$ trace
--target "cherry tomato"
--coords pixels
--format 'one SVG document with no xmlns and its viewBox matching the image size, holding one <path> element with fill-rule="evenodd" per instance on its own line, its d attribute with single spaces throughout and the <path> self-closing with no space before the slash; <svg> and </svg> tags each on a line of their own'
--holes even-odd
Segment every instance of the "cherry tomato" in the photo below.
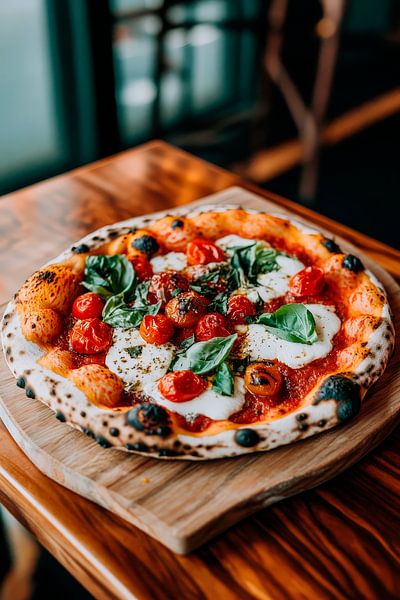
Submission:
<svg viewBox="0 0 400 600">
<path fill-rule="evenodd" d="M 270 397 L 275 395 L 280 389 L 282 385 L 282 376 L 277 365 L 273 361 L 252 363 L 247 366 L 244 377 L 245 387 L 252 393 L 259 396 L 266 396 Z"/>
<path fill-rule="evenodd" d="M 224 261 L 225 257 L 223 250 L 211 241 L 203 238 L 198 238 L 188 243 L 186 252 L 187 256 L 187 261 L 189 265 L 205 264 Z"/>
<path fill-rule="evenodd" d="M 168 373 L 162 377 L 158 384 L 158 388 L 163 397 L 172 402 L 186 402 L 200 395 L 208 386 L 208 382 L 191 371 L 189 370 L 182 370 Z"/>
<path fill-rule="evenodd" d="M 134 268 L 136 274 L 139 280 L 142 281 L 150 279 L 153 275 L 153 269 L 151 264 L 148 259 L 141 256 L 136 256 L 130 259 L 130 263 L 131 262 Z"/>
<path fill-rule="evenodd" d="M 144 317 L 140 326 L 139 332 L 141 336 L 147 343 L 159 345 L 164 344 L 170 341 L 174 334 L 174 327 L 172 322 L 164 315 L 159 314 L 155 315 L 147 315 Z"/>
<path fill-rule="evenodd" d="M 169 301 L 165 307 L 165 313 L 175 326 L 181 328 L 195 327 L 199 320 L 199 318 L 205 314 L 209 301 L 207 298 L 193 291 L 189 291 L 183 293 Z"/>
<path fill-rule="evenodd" d="M 173 293 L 177 291 L 182 292 L 186 292 L 189 288 L 188 280 L 181 274 L 176 272 L 162 272 L 154 275 L 151 279 L 151 283 L 148 296 L 150 303 L 154 304 L 161 300 L 163 306 L 173 297 Z"/>
<path fill-rule="evenodd" d="M 298 297 L 315 295 L 321 292 L 324 286 L 324 270 L 318 267 L 311 266 L 303 269 L 292 277 L 289 282 L 289 290 L 293 295 Z"/>
<path fill-rule="evenodd" d="M 69 336 L 71 346 L 74 351 L 81 354 L 95 354 L 105 352 L 110 347 L 112 340 L 112 328 L 98 318 L 91 318 L 77 321 L 70 331 Z"/>
<path fill-rule="evenodd" d="M 235 324 L 241 324 L 246 323 L 246 317 L 253 316 L 257 313 L 253 304 L 246 296 L 240 295 L 235 295 L 230 297 L 228 301 L 227 314 L 229 320 Z"/>
<path fill-rule="evenodd" d="M 231 334 L 227 320 L 224 316 L 219 313 L 210 313 L 200 318 L 196 328 L 196 339 L 200 341 L 206 341 L 216 337 L 225 337 Z"/>
<path fill-rule="evenodd" d="M 77 297 L 73 303 L 72 312 L 73 317 L 80 319 L 85 319 L 99 317 L 101 316 L 104 305 L 104 302 L 100 296 L 95 293 L 89 292 Z"/>
</svg>

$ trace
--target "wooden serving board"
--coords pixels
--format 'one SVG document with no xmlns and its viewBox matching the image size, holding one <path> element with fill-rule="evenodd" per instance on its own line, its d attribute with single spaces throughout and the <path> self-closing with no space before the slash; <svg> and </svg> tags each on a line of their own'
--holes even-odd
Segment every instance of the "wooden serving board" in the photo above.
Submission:
<svg viewBox="0 0 400 600">
<path fill-rule="evenodd" d="M 102 448 L 81 433 L 56 420 L 53 413 L 39 401 L 26 398 L 22 390 L 18 389 L 3 359 L 0 365 L 0 416 L 14 439 L 36 466 L 52 479 L 117 514 L 155 538 L 175 552 L 187 553 L 248 515 L 264 507 L 317 485 L 333 477 L 357 461 L 378 444 L 391 432 L 400 417 L 400 352 L 398 339 L 394 355 L 386 372 L 370 392 L 358 418 L 346 426 L 338 427 L 313 438 L 271 451 L 236 458 L 202 462 L 162 461 Z M 239 203 L 244 206 L 285 214 L 291 214 L 267 200 L 236 187 L 224 191 L 192 204 L 207 203 Z M 365 255 L 363 260 L 385 285 L 395 317 L 400 317 L 400 289 L 392 277 Z M 361 254 L 352 246 L 339 238 L 342 248 Z"/>
</svg>

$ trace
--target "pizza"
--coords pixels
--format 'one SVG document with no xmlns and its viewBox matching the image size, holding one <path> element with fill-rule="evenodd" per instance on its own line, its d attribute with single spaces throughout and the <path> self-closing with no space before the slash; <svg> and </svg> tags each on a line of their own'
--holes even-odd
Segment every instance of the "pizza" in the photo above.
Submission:
<svg viewBox="0 0 400 600">
<path fill-rule="evenodd" d="M 54 411 L 57 418 L 93 438 L 101 446 L 158 457 L 195 460 L 219 458 L 272 449 L 316 434 L 356 417 L 368 389 L 383 373 L 394 346 L 394 327 L 384 287 L 356 255 L 344 253 L 333 239 L 290 218 L 232 206 L 211 206 L 161 217 L 133 219 L 95 231 L 32 275 L 9 303 L 2 322 L 2 337 L 7 363 L 28 398 L 41 400 Z"/>
</svg>

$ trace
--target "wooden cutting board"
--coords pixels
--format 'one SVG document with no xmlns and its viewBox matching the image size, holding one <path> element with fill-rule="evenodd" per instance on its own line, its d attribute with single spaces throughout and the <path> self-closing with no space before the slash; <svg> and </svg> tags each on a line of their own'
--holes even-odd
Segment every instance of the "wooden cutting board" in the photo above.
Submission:
<svg viewBox="0 0 400 600">
<path fill-rule="evenodd" d="M 264 453 L 206 462 L 186 462 L 168 461 L 130 455 L 112 449 L 103 449 L 89 438 L 56 420 L 52 412 L 37 400 L 28 399 L 15 383 L 3 359 L 0 364 L 0 416 L 14 439 L 36 466 L 52 479 L 121 516 L 178 553 L 187 553 L 248 515 L 273 503 L 317 485 L 333 477 L 357 461 L 378 444 L 391 432 L 400 417 L 400 352 L 398 339 L 394 355 L 386 372 L 370 392 L 358 418 L 346 426 L 339 427 L 305 441 Z M 244 206 L 286 214 L 291 214 L 269 201 L 236 187 L 194 203 L 239 203 Z M 356 252 L 385 285 L 396 320 L 400 317 L 400 287 L 384 270 L 345 241 L 336 238 L 344 249 Z"/>
</svg>

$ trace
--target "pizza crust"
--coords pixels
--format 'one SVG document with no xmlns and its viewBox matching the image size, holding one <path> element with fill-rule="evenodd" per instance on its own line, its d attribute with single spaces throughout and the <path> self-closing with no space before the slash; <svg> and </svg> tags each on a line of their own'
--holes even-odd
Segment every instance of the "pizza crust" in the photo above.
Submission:
<svg viewBox="0 0 400 600">
<path fill-rule="evenodd" d="M 394 328 L 385 292 L 381 284 L 371 272 L 365 271 L 364 286 L 369 286 L 368 313 L 376 319 L 366 342 L 357 339 L 347 359 L 352 367 L 347 371 L 326 376 L 308 394 L 299 408 L 281 418 L 257 425 L 238 425 L 231 423 L 232 428 L 208 435 L 172 432 L 167 412 L 161 410 L 156 414 L 144 414 L 141 410 L 119 411 L 98 407 L 69 379 L 45 368 L 40 347 L 25 338 L 18 315 L 21 309 L 16 301 L 9 302 L 2 323 L 2 340 L 8 366 L 17 379 L 17 385 L 24 388 L 28 397 L 40 399 L 56 413 L 56 417 L 92 437 L 103 447 L 111 447 L 148 456 L 194 460 L 214 459 L 271 449 L 315 435 L 355 416 L 368 389 L 383 373 L 394 346 Z M 174 211 L 174 215 L 196 216 L 196 223 L 212 228 L 212 234 L 221 237 L 220 232 L 216 234 L 216 220 L 209 218 L 208 212 L 219 213 L 224 224 L 226 212 L 232 210 L 229 228 L 236 227 L 232 215 L 236 215 L 238 226 L 243 227 L 243 215 L 253 215 L 246 228 L 247 236 L 260 237 L 256 232 L 266 217 L 278 235 L 296 232 L 299 240 L 307 240 L 307 248 L 322 260 L 329 260 L 333 271 L 339 269 L 345 255 L 336 253 L 340 249 L 317 231 L 280 215 L 267 215 L 251 209 L 244 210 L 235 205 L 214 206 L 208 205 L 198 209 Z M 119 247 L 112 252 L 121 252 L 121 234 L 128 238 L 133 228 L 151 228 L 153 218 L 139 217 L 103 228 L 83 238 L 48 264 L 63 262 L 75 275 L 83 272 L 85 253 L 94 250 L 99 254 L 103 245 L 112 242 Z M 351 289 L 353 319 L 362 314 L 365 308 L 360 299 L 359 281 L 354 287 L 350 271 L 342 282 Z M 83 248 L 83 254 L 74 253 L 77 247 Z"/>
</svg>

